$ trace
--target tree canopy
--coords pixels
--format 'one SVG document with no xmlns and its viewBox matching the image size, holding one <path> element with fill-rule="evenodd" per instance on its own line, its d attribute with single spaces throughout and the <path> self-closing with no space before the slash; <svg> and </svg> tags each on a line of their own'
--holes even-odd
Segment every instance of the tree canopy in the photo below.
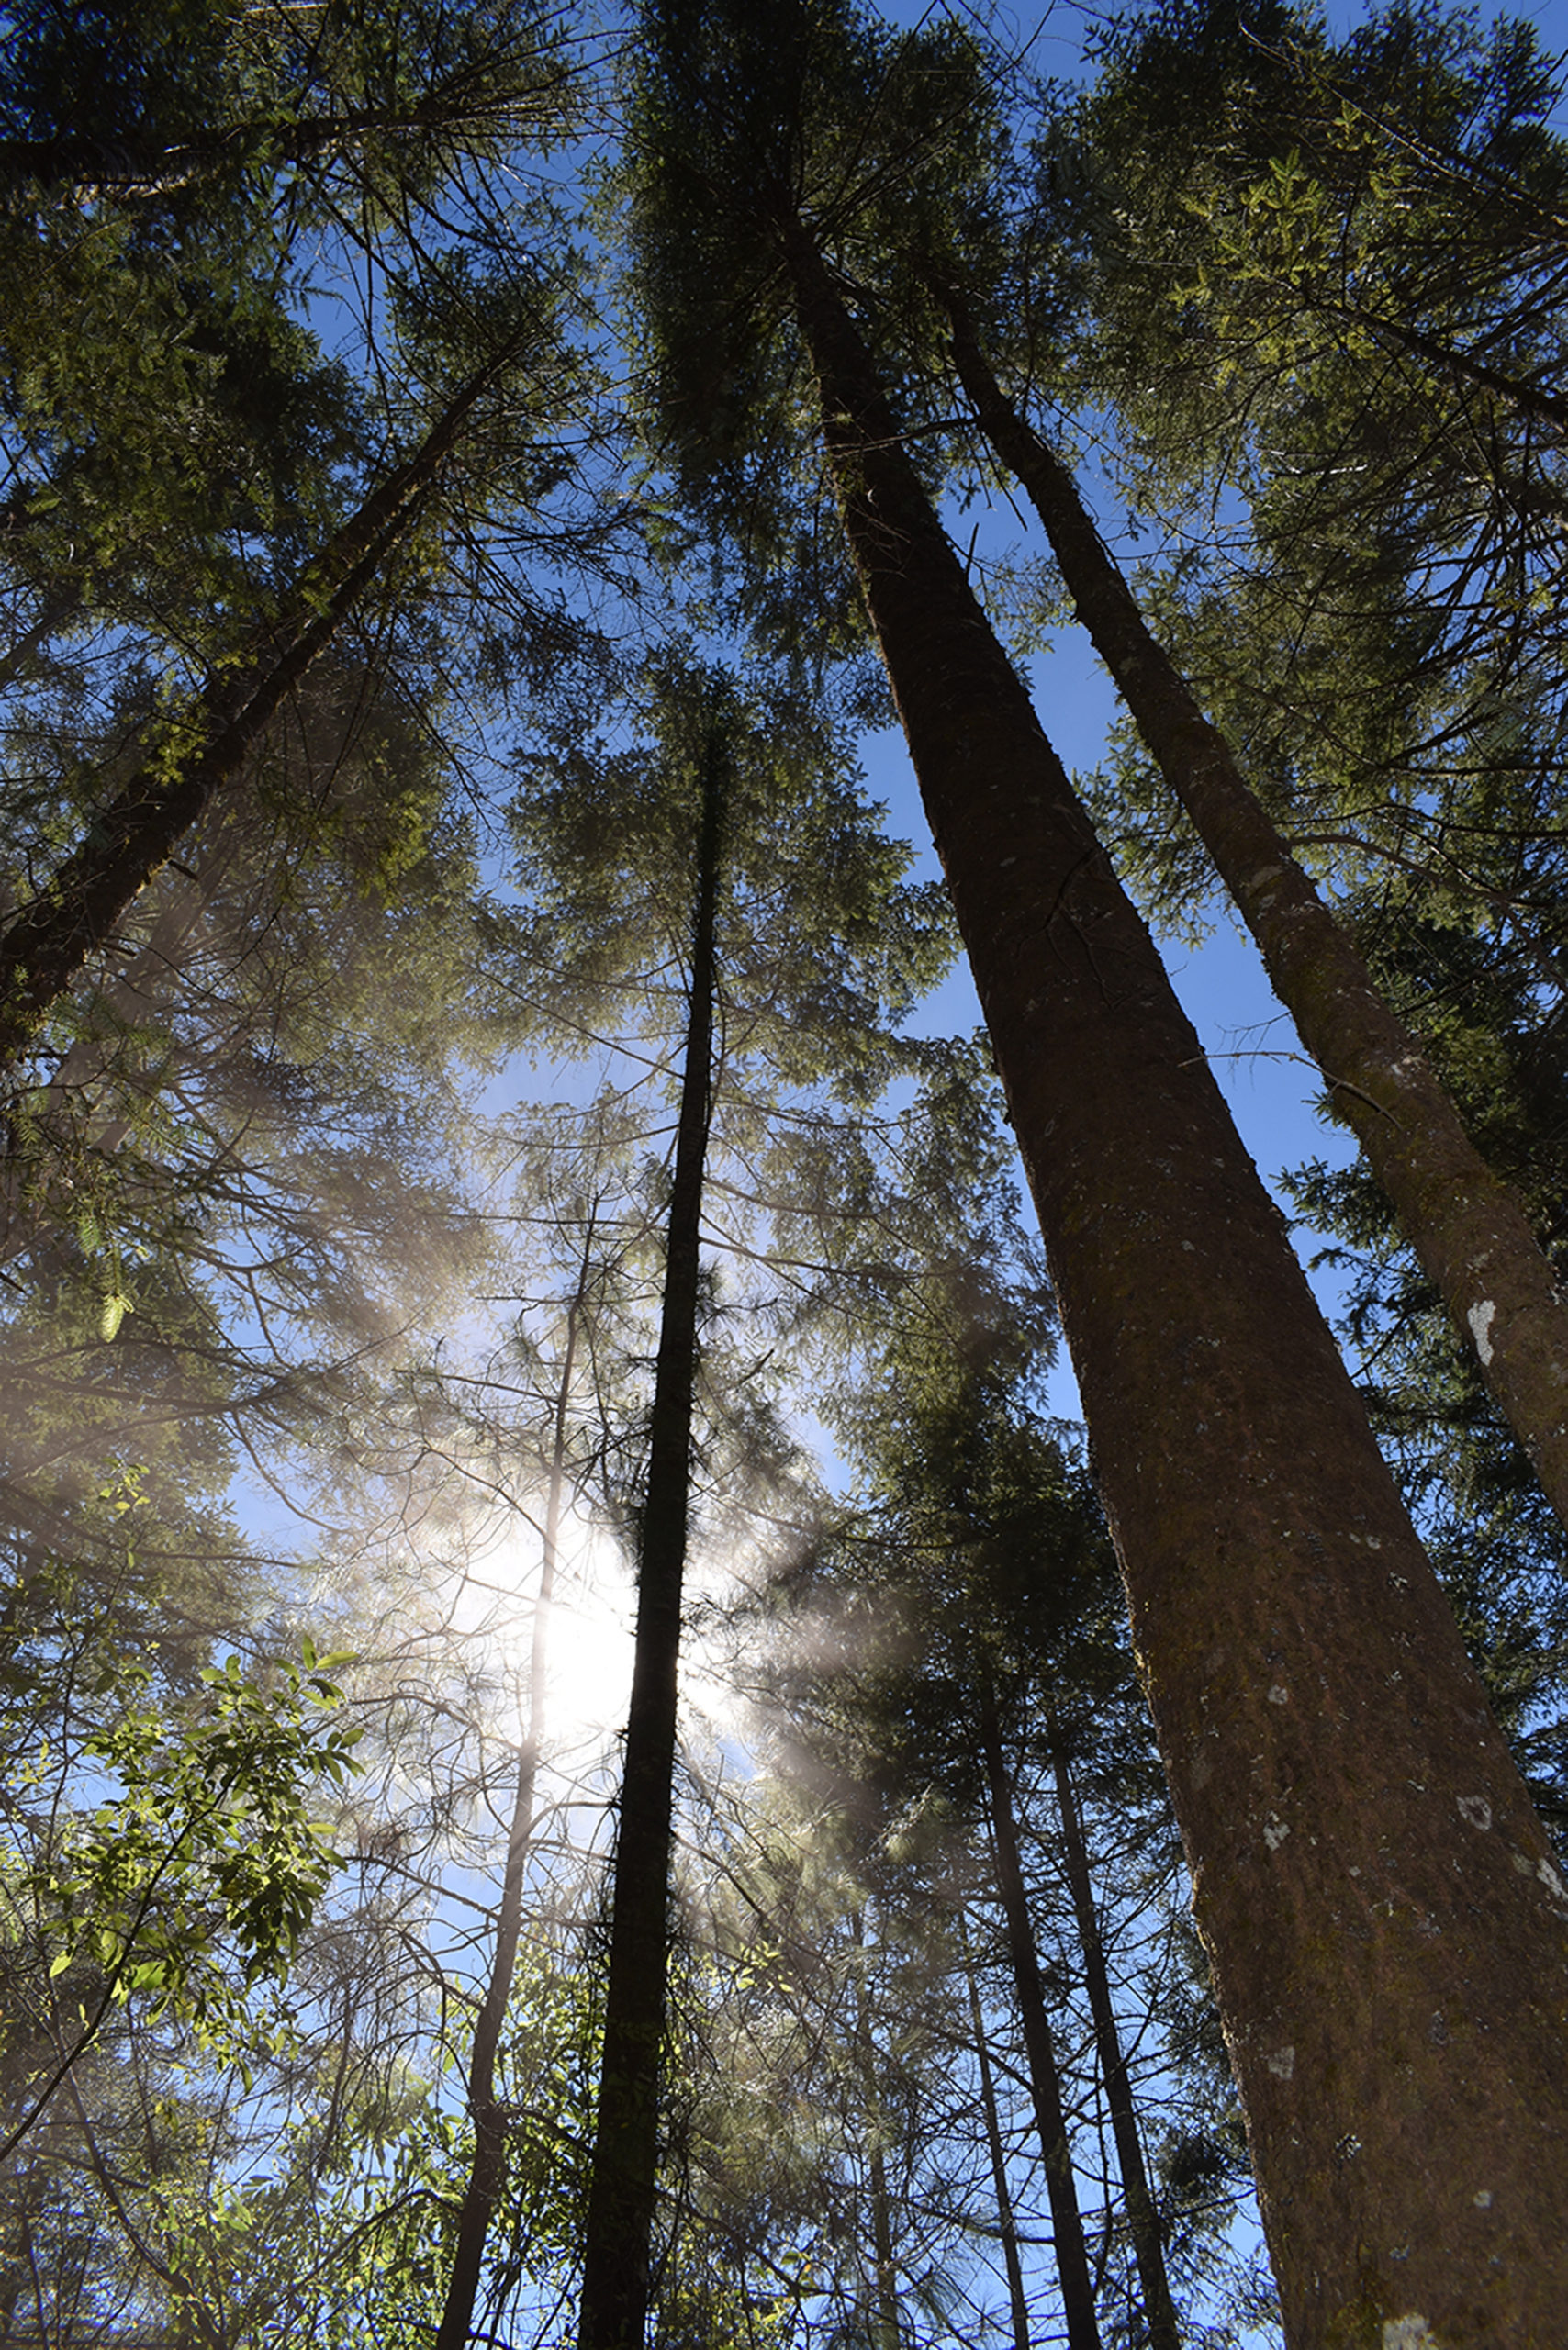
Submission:
<svg viewBox="0 0 1568 2350">
<path fill-rule="evenodd" d="M 1355 25 L 1285 0 L 1153 0 L 1094 27 L 1068 81 L 1042 77 L 1042 24 L 825 0 L 648 0 L 603 20 L 533 0 L 19 0 L 0 83 L 0 2342 L 273 2350 L 302 2339 L 413 2350 L 1542 2350 L 1568 2292 L 1568 1514 L 1562 751 L 1568 182 L 1561 68 L 1524 20 L 1384 0 Z M 1232 908 L 1256 937 L 1336 1145 L 1307 1166 L 1254 1168 L 1171 975 Z M 1120 702 L 1092 774 L 1059 755 L 1059 682 L 1101 662 Z M 963 953 L 984 1025 L 944 1034 L 944 977 Z M 893 817 L 875 785 L 896 722 L 915 781 Z M 1301 1260 L 1333 1270 L 1331 1331 Z"/>
</svg>

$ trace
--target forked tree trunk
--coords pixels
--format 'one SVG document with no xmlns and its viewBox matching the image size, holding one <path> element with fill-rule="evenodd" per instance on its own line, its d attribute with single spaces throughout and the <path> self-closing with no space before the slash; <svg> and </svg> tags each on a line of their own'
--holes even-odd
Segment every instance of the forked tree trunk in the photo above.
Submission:
<svg viewBox="0 0 1568 2350">
<path fill-rule="evenodd" d="M 1476 1151 L 1442 1083 L 1247 783 L 1226 738 L 1205 717 L 1182 676 L 1148 627 L 1059 459 L 1012 406 L 981 355 L 962 307 L 949 297 L 954 364 L 995 452 L 1026 491 L 1044 526 L 1076 610 L 1170 787 L 1186 811 L 1258 945 L 1271 979 L 1394 1207 L 1423 1268 L 1476 1355 L 1484 1382 L 1527 1449 L 1555 1511 L 1568 1524 L 1568 1307 L 1518 1196 Z"/>
<path fill-rule="evenodd" d="M 960 1915 L 959 1925 L 965 1975 L 980 2082 L 982 2112 L 998 2217 L 998 2228 L 1007 2280 L 1013 2350 L 1032 2350 L 1027 2308 L 1015 2215 L 1008 2178 L 987 2034 L 974 1964 Z"/>
<path fill-rule="evenodd" d="M 1560 2333 L 1568 2274 L 1568 1892 L 1337 1350 L 1159 962 L 910 466 L 867 351 L 807 230 L 781 206 L 778 243 L 820 388 L 824 437 L 848 535 L 958 913 L 1035 1198 L 1091 1433 L 1096 1475 L 1130 1594 L 1134 1638 L 1171 1786 L 1244 2106 L 1292 2350 L 1538 2350 Z"/>
<path fill-rule="evenodd" d="M 1159 2218 L 1149 2186 L 1126 2062 L 1116 2020 L 1081 1816 L 1058 1723 L 1047 1706 L 1047 1740 L 1061 1829 L 1061 1856 L 1073 1906 L 1098 2059 L 1109 2114 L 1137 2273 L 1149 2350 L 1180 2350 L 1180 2332 L 1167 2272 Z"/>
<path fill-rule="evenodd" d="M 567 1423 L 573 1391 L 579 1323 L 585 1305 L 595 1221 L 590 1211 L 577 1292 L 568 1310 L 561 1368 L 554 1403 L 542 1542 L 541 1575 L 532 1624 L 527 1722 L 520 1757 L 489 1979 L 476 2019 L 468 2072 L 467 2097 L 476 2132 L 474 2154 L 460 2209 L 454 2260 L 434 2350 L 465 2350 L 470 2337 L 487 2239 L 507 2173 L 507 2114 L 496 2087 L 496 2061 L 515 1970 L 521 1918 L 524 1878 L 532 1830 L 538 1767 L 545 1728 L 549 1635 L 558 1564 L 560 1527 L 566 1483 Z"/>
<path fill-rule="evenodd" d="M 722 788 L 722 749 L 716 736 L 710 740 L 704 767 L 689 1015 L 666 1240 L 666 1259 L 651 1422 L 647 1486 L 641 1524 L 634 1656 L 613 1873 L 609 1977 L 578 2321 L 577 2350 L 643 2350 L 650 2293 L 650 2244 L 655 2203 L 660 2057 L 666 2011 L 668 1902 L 682 1594 L 687 1539 L 700 1262 L 700 1213 L 711 1109 L 715 951 Z"/>
<path fill-rule="evenodd" d="M 1011 1784 L 1002 1751 L 993 1695 L 988 1684 L 981 1700 L 980 1738 L 997 1877 L 1052 2221 L 1056 2265 L 1070 2350 L 1102 2350 L 1092 2277 L 1075 2177 L 1058 2063 L 1045 2002 L 1014 1821 Z"/>
<path fill-rule="evenodd" d="M 345 621 L 422 511 L 477 402 L 516 357 L 514 344 L 489 360 L 449 403 L 414 456 L 370 496 L 301 576 L 264 635 L 263 649 L 218 671 L 205 691 L 174 716 L 158 720 L 140 767 L 91 821 L 80 843 L 8 926 L 0 941 L 0 1075 L 13 1068 L 48 1012 L 95 953 L 108 942 L 119 919 L 220 788 L 230 781 L 255 749 L 283 703 Z"/>
</svg>

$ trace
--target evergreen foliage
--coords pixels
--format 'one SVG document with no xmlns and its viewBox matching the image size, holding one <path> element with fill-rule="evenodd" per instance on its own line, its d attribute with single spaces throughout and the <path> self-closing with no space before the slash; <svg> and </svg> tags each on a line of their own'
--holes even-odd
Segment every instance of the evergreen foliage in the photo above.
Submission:
<svg viewBox="0 0 1568 2350">
<path fill-rule="evenodd" d="M 612 32 L 532 0 L 17 0 L 0 76 L 0 2341 L 274 2350 L 305 2340 L 407 2350 L 1536 2350 L 1561 2300 L 1559 1879 L 1360 1414 L 1117 876 L 1168 939 L 1213 923 L 1224 856 L 1130 726 L 1075 800 L 1003 642 L 1036 652 L 1094 600 L 1067 554 L 1004 553 L 968 518 L 1005 490 L 996 398 L 1105 518 L 1125 508 L 1141 561 L 1104 569 L 1147 685 L 1156 650 L 1562 1265 L 1565 151 L 1559 73 L 1528 24 L 1394 0 L 1349 31 L 1285 0 L 1162 0 L 1099 26 L 1071 90 L 954 10 L 905 28 L 845 0 L 652 0 Z M 1366 1163 L 1288 1179 L 1346 1281 L 1345 1358 L 1540 1818 L 1568 1829 L 1568 1540 Z M 951 888 L 914 869 L 857 765 L 892 689 Z M 990 1033 L 920 1032 L 963 932 Z M 639 1615 L 629 1731 L 607 1641 L 571 1662 L 588 1607 Z M 1083 1382 L 1088 1437 L 1049 1408 L 1061 1304 Z"/>
</svg>

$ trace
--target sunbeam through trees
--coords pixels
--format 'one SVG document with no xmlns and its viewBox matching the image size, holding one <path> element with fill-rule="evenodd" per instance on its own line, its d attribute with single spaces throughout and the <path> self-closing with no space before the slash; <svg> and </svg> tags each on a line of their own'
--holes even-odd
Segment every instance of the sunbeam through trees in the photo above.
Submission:
<svg viewBox="0 0 1568 2350">
<path fill-rule="evenodd" d="M 0 2344 L 68 2350 L 1554 2350 L 1568 2304 L 1568 163 L 1562 67 L 1527 20 L 1424 1 L 1145 0 L 1120 16 L 812 0 L 654 0 L 594 15 L 532 0 L 15 0 L 0 56 Z M 1321 1158 L 1255 1165 L 1172 980 L 1233 920 L 1256 939 L 1327 1135 Z M 1097 662 L 1119 698 L 1092 773 L 1062 762 Z M 957 962 L 984 1025 L 947 1035 L 932 1006 Z"/>
</svg>

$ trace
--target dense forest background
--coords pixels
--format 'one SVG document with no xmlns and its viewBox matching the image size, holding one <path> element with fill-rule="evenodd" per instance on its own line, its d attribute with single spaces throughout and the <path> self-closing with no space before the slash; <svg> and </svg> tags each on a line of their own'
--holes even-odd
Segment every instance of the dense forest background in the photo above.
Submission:
<svg viewBox="0 0 1568 2350">
<path fill-rule="evenodd" d="M 1070 25 L 1079 78 L 1053 80 L 1059 21 L 660 0 L 601 19 L 522 0 L 19 0 L 0 19 L 0 2342 L 26 2344 L 871 2350 L 1534 2343 L 1531 2318 L 1405 2315 L 1342 2187 L 1300 2190 L 1282 2149 L 1320 2086 L 1323 2178 L 1377 2169 L 1381 2106 L 1249 2010 L 1250 1973 L 1295 1965 L 1250 1869 L 1310 1869 L 1293 1734 L 1327 1750 L 1361 1666 L 1446 1752 L 1445 1632 L 1416 1632 L 1385 1674 L 1362 1630 L 1283 1630 L 1249 1493 L 1296 1448 L 1325 1495 L 1354 1448 L 1319 1392 L 1275 1211 L 1214 1204 L 1183 1100 L 1117 1052 L 1192 1064 L 1104 894 L 1114 869 L 1170 957 L 1236 916 L 1256 937 L 1336 1134 L 1285 1178 L 1299 1251 L 1336 1269 L 1342 1351 L 1399 1495 L 1326 1502 L 1357 1553 L 1299 1538 L 1291 1588 L 1339 1595 L 1383 1545 L 1425 1546 L 1525 1785 L 1508 1882 L 1550 1909 L 1568 1812 L 1568 1337 L 1551 1271 L 1568 1246 L 1563 582 L 1568 565 L 1568 167 L 1561 63 L 1526 22 L 1398 0 L 1350 25 L 1274 0 L 1182 0 Z M 1375 2084 L 1395 2059 L 1311 1876 L 1299 1896 L 1335 2065 Z M 1053 757 L 1050 649 L 1114 677 L 1123 715 L 1072 788 Z M 902 722 L 949 888 L 870 793 L 859 746 Z M 1256 1700 L 1250 1784 L 1185 1766 L 1192 1642 L 1222 1724 Z M 1444 1834 L 1504 1846 L 1510 1797 L 1495 1774 L 1446 1805 Z M 1416 1779 L 1353 1730 L 1341 1775 L 1362 1812 Z M 989 1025 L 948 1036 L 929 1000 L 968 947 Z M 1354 2319 L 1322 2314 L 1336 2232 L 1361 2263 Z M 1089 1425 L 1056 1416 L 1065 1314 Z M 1412 1988 L 1425 2045 L 1468 2027 Z M 1233 1264 L 1257 1341 L 1216 1299 Z"/>
</svg>

